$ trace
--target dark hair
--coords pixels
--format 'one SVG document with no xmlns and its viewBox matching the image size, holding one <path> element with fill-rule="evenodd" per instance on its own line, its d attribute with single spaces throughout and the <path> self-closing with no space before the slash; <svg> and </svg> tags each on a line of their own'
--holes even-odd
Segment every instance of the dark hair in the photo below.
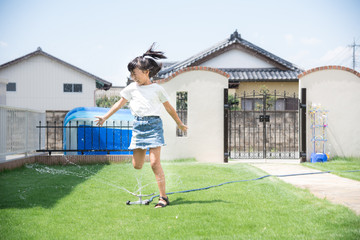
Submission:
<svg viewBox="0 0 360 240">
<path fill-rule="evenodd" d="M 156 75 L 161 69 L 162 64 L 155 61 L 157 59 L 165 59 L 164 53 L 160 51 L 154 51 L 153 48 L 155 44 L 154 42 L 149 49 L 141 56 L 139 56 L 132 60 L 128 65 L 128 69 L 131 73 L 135 68 L 139 68 L 141 70 L 149 70 L 149 76 L 150 78 Z"/>
</svg>

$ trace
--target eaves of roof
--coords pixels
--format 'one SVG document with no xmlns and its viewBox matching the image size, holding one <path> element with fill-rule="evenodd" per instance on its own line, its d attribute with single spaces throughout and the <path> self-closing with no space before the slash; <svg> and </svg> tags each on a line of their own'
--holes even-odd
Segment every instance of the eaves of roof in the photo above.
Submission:
<svg viewBox="0 0 360 240">
<path fill-rule="evenodd" d="M 255 68 L 251 69 L 243 68 L 220 68 L 220 70 L 229 74 L 229 81 L 238 81 L 242 82 L 249 81 L 298 81 L 298 75 L 303 71 L 299 70 L 297 71 L 289 70 L 282 70 L 275 68 Z"/>
<path fill-rule="evenodd" d="M 93 79 L 98 83 L 103 86 L 102 88 L 106 90 L 110 88 L 112 85 L 112 83 L 105 80 L 94 75 L 75 66 L 64 61 L 49 54 L 45 52 L 39 47 L 37 50 L 24 56 L 8 62 L 4 64 L 0 65 L 0 70 L 20 62 L 30 58 L 37 55 L 41 55 L 49 58 L 72 69 L 86 75 L 87 76 Z"/>
</svg>

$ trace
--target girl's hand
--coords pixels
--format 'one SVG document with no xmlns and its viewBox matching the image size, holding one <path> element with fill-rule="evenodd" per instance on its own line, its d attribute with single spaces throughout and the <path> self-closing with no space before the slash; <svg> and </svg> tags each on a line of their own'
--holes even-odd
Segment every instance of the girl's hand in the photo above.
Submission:
<svg viewBox="0 0 360 240">
<path fill-rule="evenodd" d="M 185 132 L 189 129 L 188 128 L 186 125 L 182 124 L 179 124 L 181 125 L 178 125 L 178 128 L 184 132 Z"/>
<path fill-rule="evenodd" d="M 95 124 L 101 127 L 104 123 L 106 120 L 104 117 L 100 116 L 96 116 L 94 117 L 98 119 L 94 121 L 98 123 Z"/>
</svg>

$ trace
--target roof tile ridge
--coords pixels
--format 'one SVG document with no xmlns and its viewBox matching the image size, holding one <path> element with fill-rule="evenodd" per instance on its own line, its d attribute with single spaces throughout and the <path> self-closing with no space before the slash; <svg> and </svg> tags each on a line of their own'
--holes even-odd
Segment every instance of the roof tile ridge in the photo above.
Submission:
<svg viewBox="0 0 360 240">
<path fill-rule="evenodd" d="M 176 71 L 185 67 L 189 67 L 187 66 L 191 64 L 192 59 L 193 60 L 199 60 L 198 58 L 202 59 L 201 58 L 201 56 L 218 48 L 223 47 L 221 46 L 229 42 L 235 42 L 235 40 L 231 41 L 227 38 L 223 40 L 200 52 L 188 58 L 183 61 L 181 61 L 169 67 L 163 71 L 158 72 L 161 74 L 164 74 L 169 72 Z M 170 71 L 165 71 L 168 70 Z M 189 63 L 190 61 L 190 64 Z"/>
</svg>

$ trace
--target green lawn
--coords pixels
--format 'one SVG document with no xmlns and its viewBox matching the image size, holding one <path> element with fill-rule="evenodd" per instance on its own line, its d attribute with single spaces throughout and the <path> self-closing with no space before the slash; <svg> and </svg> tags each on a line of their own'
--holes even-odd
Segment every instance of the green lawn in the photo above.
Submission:
<svg viewBox="0 0 360 240">
<path fill-rule="evenodd" d="M 76 166 L 51 166 L 33 165 L 16 170 L 0 173 L 0 239 L 360 239 L 360 216 L 356 216 L 352 211 L 340 205 L 334 205 L 325 200 L 316 198 L 306 190 L 298 189 L 274 177 L 254 181 L 228 184 L 220 187 L 189 193 L 170 195 L 171 206 L 161 209 L 154 209 L 155 201 L 148 206 L 126 205 L 127 199 L 135 202 L 136 198 L 122 190 L 122 186 L 131 191 L 136 191 L 140 185 L 150 184 L 141 191 L 147 195 L 158 190 L 150 167 L 147 162 L 141 171 L 134 170 L 129 162 L 121 164 Z M 247 164 L 204 164 L 186 161 L 162 163 L 167 177 L 167 192 L 198 188 L 234 180 L 251 179 L 267 174 Z"/>
<path fill-rule="evenodd" d="M 360 181 L 360 171 L 356 172 L 343 172 L 341 171 L 354 170 L 360 170 L 360 158 L 354 158 L 356 157 L 348 158 L 343 158 L 337 157 L 333 159 L 332 159 L 327 162 L 321 163 L 304 163 L 305 166 L 317 169 L 324 171 L 335 171 L 331 173 L 344 177 Z"/>
</svg>

